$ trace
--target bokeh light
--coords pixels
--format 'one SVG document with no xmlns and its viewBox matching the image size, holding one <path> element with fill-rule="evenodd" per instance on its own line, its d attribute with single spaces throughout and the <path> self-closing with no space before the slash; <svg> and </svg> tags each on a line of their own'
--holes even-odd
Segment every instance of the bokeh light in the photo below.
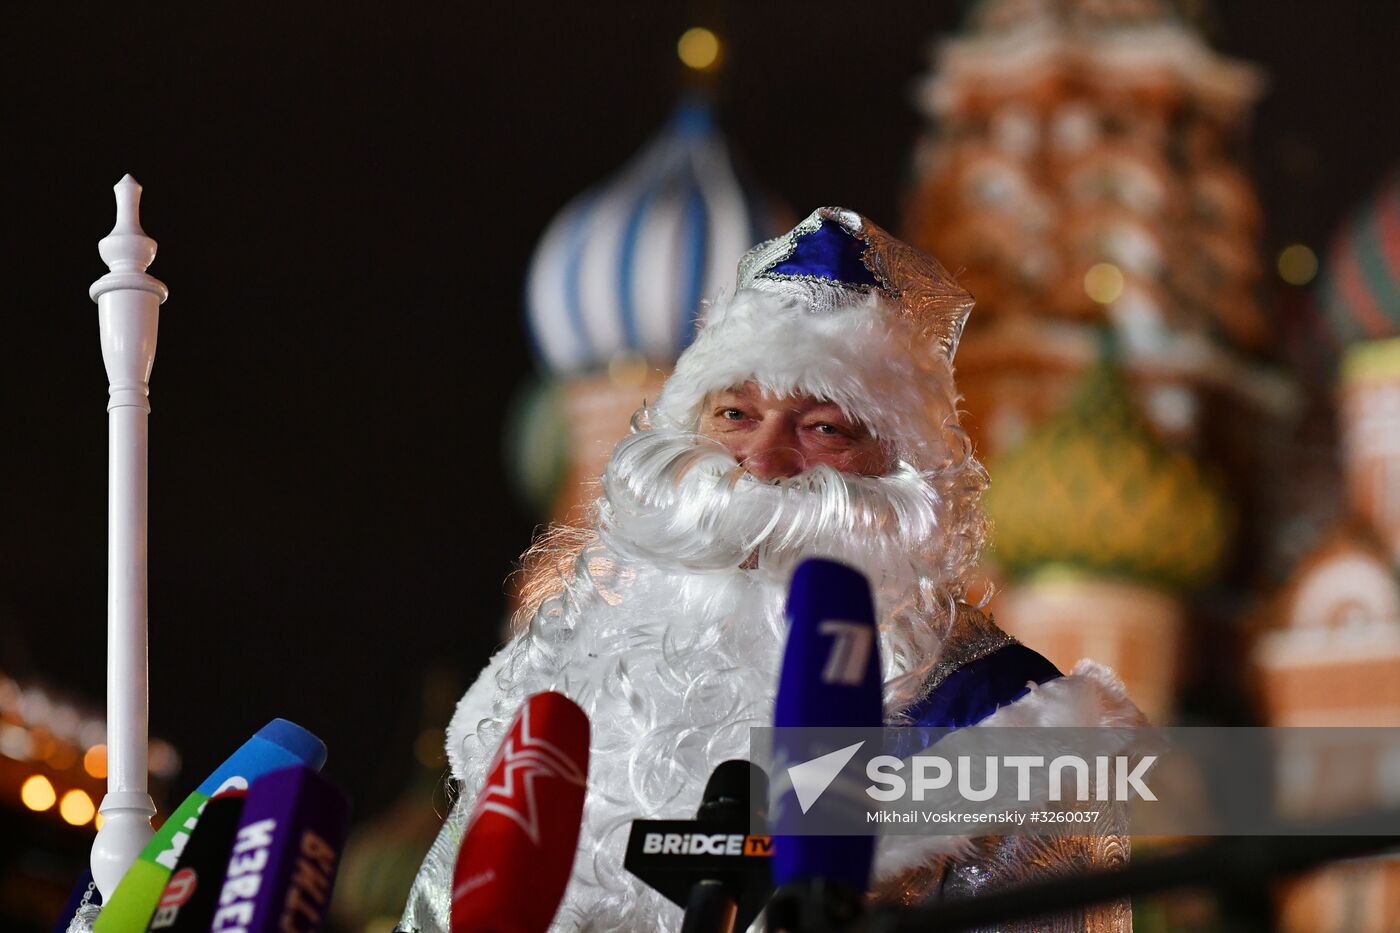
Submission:
<svg viewBox="0 0 1400 933">
<path fill-rule="evenodd" d="M 0 755 L 17 760 L 25 760 L 31 757 L 34 744 L 29 730 L 19 725 L 5 723 L 0 725 Z"/>
<path fill-rule="evenodd" d="M 148 751 L 148 764 L 151 774 L 163 779 L 169 780 L 179 773 L 181 762 L 179 755 L 170 743 L 160 739 L 156 738 L 150 741 Z"/>
<path fill-rule="evenodd" d="M 23 782 L 20 793 L 22 803 L 28 808 L 35 811 L 45 811 L 52 807 L 56 799 L 56 793 L 52 784 L 44 775 L 32 775 Z"/>
<path fill-rule="evenodd" d="M 682 62 L 688 67 L 698 71 L 704 71 L 712 68 L 720 61 L 721 45 L 718 37 L 712 30 L 702 27 L 694 27 L 684 31 L 677 44 L 677 53 Z"/>
<path fill-rule="evenodd" d="M 105 744 L 97 744 L 88 749 L 83 758 L 83 768 L 92 777 L 96 779 L 104 779 L 107 775 L 107 752 Z"/>
<path fill-rule="evenodd" d="M 1288 284 L 1298 286 L 1306 285 L 1314 279 L 1318 271 L 1318 259 L 1314 251 L 1305 244 L 1295 243 L 1285 247 L 1279 254 L 1277 260 L 1277 270 L 1280 277 Z"/>
<path fill-rule="evenodd" d="M 1110 304 L 1120 297 L 1124 288 L 1124 276 L 1120 269 L 1112 263 L 1102 262 L 1091 267 L 1084 276 L 1084 288 L 1087 295 L 1094 301 L 1101 304 Z"/>
<path fill-rule="evenodd" d="M 59 805 L 60 814 L 65 821 L 74 826 L 81 826 L 92 820 L 96 813 L 96 809 L 92 800 L 84 790 L 74 789 L 64 793 Z"/>
</svg>

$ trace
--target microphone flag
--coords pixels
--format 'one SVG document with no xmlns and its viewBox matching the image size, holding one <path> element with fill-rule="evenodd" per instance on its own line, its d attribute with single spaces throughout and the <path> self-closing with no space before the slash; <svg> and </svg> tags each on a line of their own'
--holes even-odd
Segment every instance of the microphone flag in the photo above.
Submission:
<svg viewBox="0 0 1400 933">
<path fill-rule="evenodd" d="M 770 875 L 771 839 L 766 833 L 767 776 L 762 769 L 746 760 L 727 760 L 715 768 L 707 782 L 697 814 L 693 820 L 633 820 L 624 867 L 656 891 L 687 911 L 682 929 L 747 929 L 763 908 L 773 890 Z M 707 924 L 691 915 L 698 906 L 695 897 L 706 888 L 709 894 L 722 894 L 729 903 L 729 922 Z"/>
<path fill-rule="evenodd" d="M 211 933 L 278 933 L 285 931 L 316 933 L 324 925 L 349 823 L 349 802 L 342 791 L 310 767 L 296 766 L 265 774 L 250 787 L 228 859 L 217 907 L 207 930 Z"/>
<path fill-rule="evenodd" d="M 809 559 L 798 565 L 791 581 L 786 611 L 789 629 L 775 706 L 773 795 L 773 882 L 777 886 L 803 881 L 833 882 L 863 893 L 868 886 L 876 839 L 873 835 L 803 836 L 784 832 L 812 809 L 820 807 L 823 819 L 858 826 L 864 824 L 864 807 L 856 808 L 841 791 L 840 773 L 858 749 L 842 748 L 846 743 L 821 737 L 823 727 L 879 727 L 884 720 L 878 632 L 870 584 L 860 572 L 828 559 Z M 802 729 L 798 734 L 783 732 L 789 728 Z M 822 794 L 835 781 L 838 787 Z"/>
<path fill-rule="evenodd" d="M 547 930 L 563 897 L 574 862 L 587 786 L 590 733 L 588 717 L 576 703 L 557 692 L 542 692 L 527 698 L 499 747 L 462 840 L 454 872 L 451 915 L 451 933 L 542 933 Z"/>
</svg>

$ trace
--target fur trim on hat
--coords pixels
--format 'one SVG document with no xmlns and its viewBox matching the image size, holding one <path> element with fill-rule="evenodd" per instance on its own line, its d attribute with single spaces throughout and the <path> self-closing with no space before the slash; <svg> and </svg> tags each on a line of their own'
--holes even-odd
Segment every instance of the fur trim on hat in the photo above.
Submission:
<svg viewBox="0 0 1400 933">
<path fill-rule="evenodd" d="M 952 442 L 960 450 L 951 450 L 947 430 L 957 428 L 954 390 L 950 363 L 936 348 L 918 346 L 909 324 L 887 309 L 875 293 L 850 306 L 814 311 L 804 290 L 785 292 L 778 286 L 743 289 L 730 299 L 717 301 L 710 309 L 694 342 L 681 356 L 656 405 L 656 411 L 681 430 L 695 430 L 706 395 L 754 381 L 765 391 L 779 395 L 805 394 L 835 403 L 850 417 L 858 419 L 899 457 L 919 469 L 937 469 L 963 456 L 961 438 Z"/>
</svg>

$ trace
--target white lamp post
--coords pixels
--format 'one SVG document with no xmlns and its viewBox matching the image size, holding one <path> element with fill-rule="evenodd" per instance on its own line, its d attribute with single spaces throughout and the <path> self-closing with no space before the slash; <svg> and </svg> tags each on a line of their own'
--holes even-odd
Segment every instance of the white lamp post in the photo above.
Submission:
<svg viewBox="0 0 1400 933">
<path fill-rule="evenodd" d="M 117 218 L 111 233 L 99 242 L 99 252 L 110 271 L 91 286 L 90 297 L 97 303 L 103 357 L 109 381 L 108 622 L 107 721 L 108 790 L 99 809 L 104 821 L 91 849 L 93 880 L 107 899 L 153 834 L 150 821 L 156 811 L 148 790 L 147 527 L 148 384 L 156 349 L 159 307 L 169 294 L 165 285 L 144 272 L 155 256 L 157 243 L 145 235 L 139 223 L 140 186 L 128 174 L 115 186 Z"/>
</svg>

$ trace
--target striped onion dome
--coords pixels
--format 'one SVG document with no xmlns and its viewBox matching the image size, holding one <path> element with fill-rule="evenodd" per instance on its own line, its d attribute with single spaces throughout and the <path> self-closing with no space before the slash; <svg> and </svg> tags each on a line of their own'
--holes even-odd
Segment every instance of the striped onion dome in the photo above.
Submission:
<svg viewBox="0 0 1400 933">
<path fill-rule="evenodd" d="M 1391 175 L 1378 194 L 1356 211 L 1343 226 L 1329 252 L 1320 289 L 1321 308 L 1333 333 L 1340 344 L 1400 336 L 1400 171 Z"/>
<path fill-rule="evenodd" d="M 1134 402 L 1120 372 L 1106 360 L 1089 369 L 1067 409 L 1035 428 L 1025 440 L 988 464 L 991 482 L 983 504 L 994 528 L 992 556 L 1017 579 L 1064 572 L 1123 578 L 1171 589 L 1193 588 L 1208 582 L 1223 560 L 1233 521 L 1219 488 L 1190 457 L 1159 442 Z"/>
<path fill-rule="evenodd" d="M 603 368 L 620 356 L 639 356 L 670 364 L 692 338 L 701 302 L 733 287 L 737 262 L 748 248 L 781 232 L 778 218 L 737 171 L 708 101 L 694 96 L 683 100 L 661 131 L 611 179 L 571 201 L 551 222 L 532 257 L 526 285 L 527 322 L 540 361 L 552 374 L 566 376 Z"/>
</svg>

